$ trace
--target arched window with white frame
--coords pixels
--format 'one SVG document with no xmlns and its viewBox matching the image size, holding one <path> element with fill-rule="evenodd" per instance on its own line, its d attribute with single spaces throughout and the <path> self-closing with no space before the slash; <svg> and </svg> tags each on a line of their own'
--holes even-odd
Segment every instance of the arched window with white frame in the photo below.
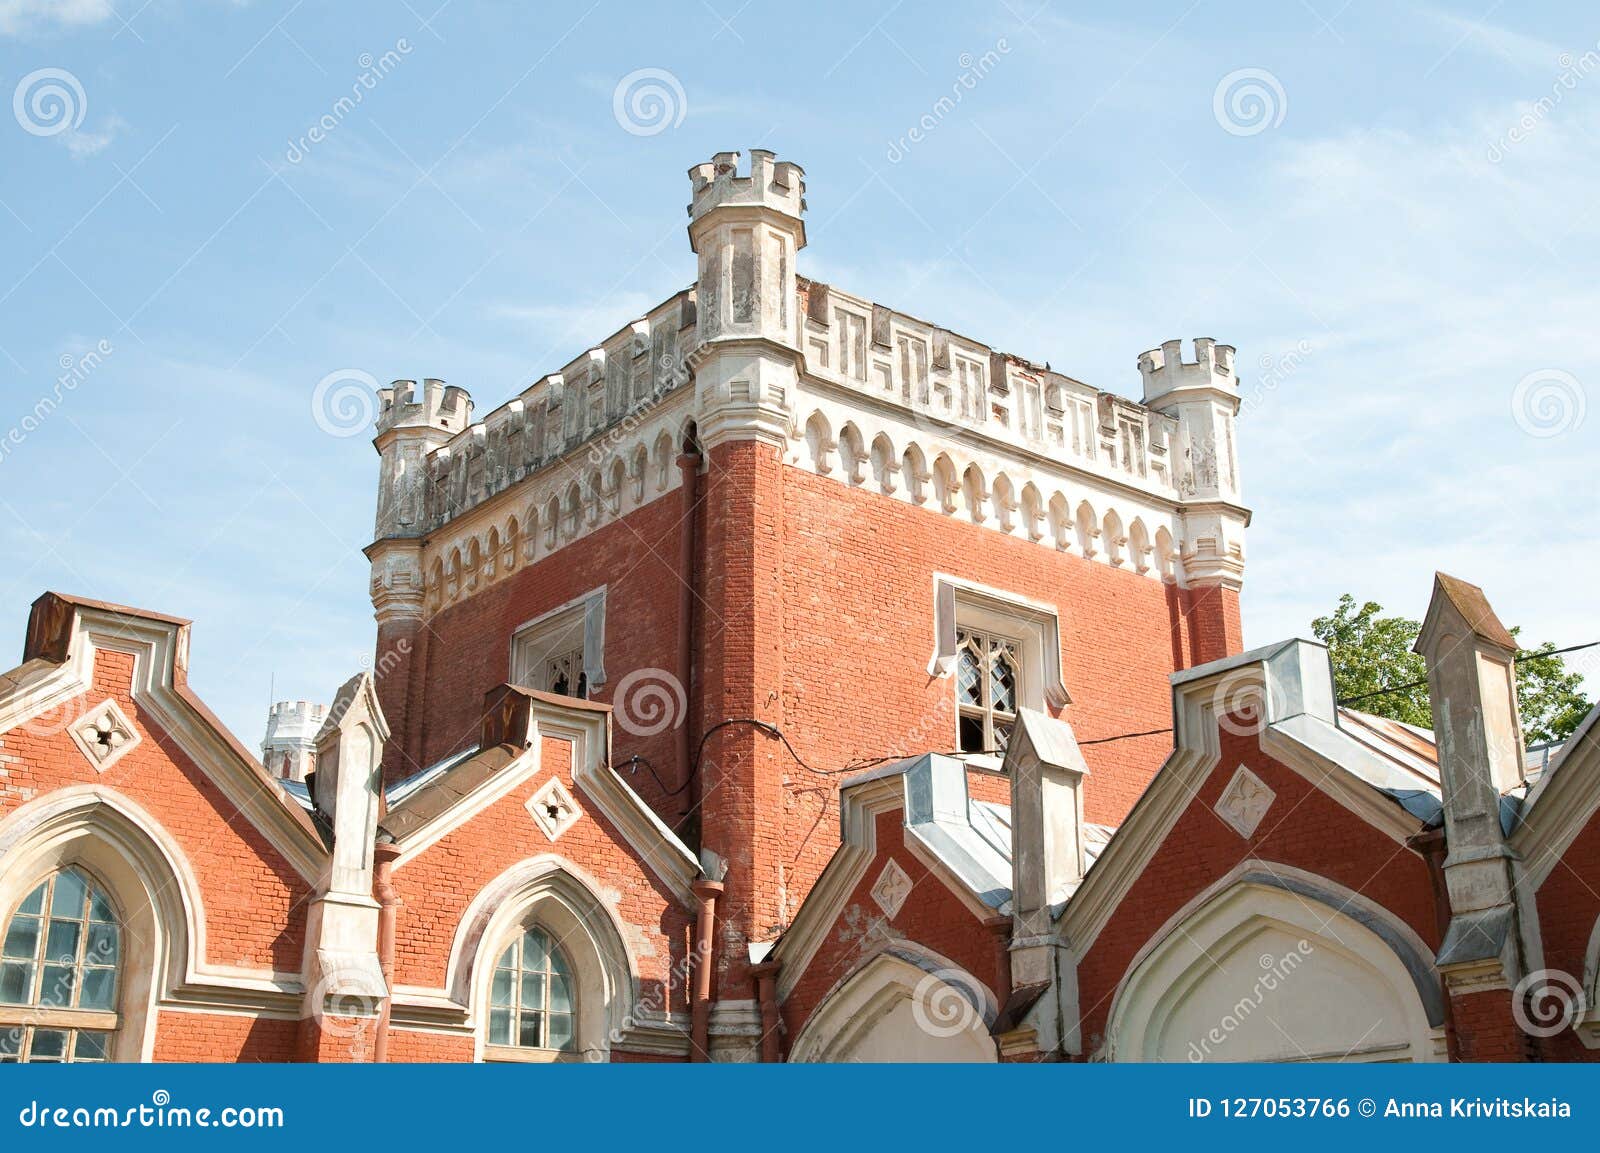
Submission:
<svg viewBox="0 0 1600 1153">
<path fill-rule="evenodd" d="M 0 1063 L 33 1062 L 103 1062 L 110 1056 L 111 1041 L 119 1026 L 118 1001 L 122 955 L 122 920 L 104 888 L 80 868 L 68 867 L 49 875 L 32 888 L 7 918 L 0 941 Z"/>
<path fill-rule="evenodd" d="M 537 923 L 524 926 L 498 956 L 492 977 L 485 1057 L 491 1060 L 556 1060 L 576 1051 L 577 991 L 572 969 L 559 942 Z"/>
</svg>

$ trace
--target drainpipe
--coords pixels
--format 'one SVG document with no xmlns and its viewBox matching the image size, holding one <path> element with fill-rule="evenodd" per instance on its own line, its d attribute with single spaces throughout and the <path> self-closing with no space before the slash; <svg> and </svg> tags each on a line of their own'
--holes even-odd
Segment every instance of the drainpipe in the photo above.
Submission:
<svg viewBox="0 0 1600 1153">
<path fill-rule="evenodd" d="M 762 1063 L 778 1063 L 783 1061 L 781 1041 L 781 1020 L 777 998 L 776 983 L 782 962 L 769 960 L 756 965 L 751 970 L 757 982 L 759 1003 L 762 1023 L 762 1032 L 760 1049 Z"/>
<path fill-rule="evenodd" d="M 385 983 L 386 995 L 378 1018 L 374 1048 L 374 1062 L 381 1063 L 388 1061 L 388 1044 L 393 1000 L 397 913 L 400 902 L 392 877 L 394 864 L 401 852 L 394 843 L 381 842 L 374 845 L 374 895 L 380 906 L 378 924 L 378 948 L 380 968 Z"/>
<path fill-rule="evenodd" d="M 698 476 L 702 458 L 692 439 L 685 450 L 676 460 L 681 473 L 682 507 L 678 572 L 680 583 L 679 593 L 677 649 L 678 679 L 685 693 L 686 714 L 676 731 L 676 757 L 681 775 L 678 785 L 678 792 L 687 808 L 680 814 L 680 827 L 684 819 L 698 812 L 699 786 L 690 780 L 690 713 L 695 697 L 692 691 L 693 669 L 692 634 L 695 593 L 695 540 L 698 504 Z"/>
<path fill-rule="evenodd" d="M 1407 845 L 1422 856 L 1426 864 L 1432 891 L 1437 934 L 1442 943 L 1453 917 L 1444 867 L 1448 846 L 1444 828 L 1435 828 L 1408 838 Z M 1453 1000 L 1447 986 L 1442 991 L 1448 1056 L 1453 1060 L 1459 1060 L 1459 1048 L 1453 1017 Z"/>
<path fill-rule="evenodd" d="M 709 1060 L 709 1019 L 711 1007 L 711 990 L 712 970 L 715 959 L 715 911 L 717 899 L 725 890 L 722 882 L 702 877 L 693 882 L 692 889 L 699 903 L 695 940 L 696 953 L 691 1005 L 691 1062 L 705 1062 Z"/>
<path fill-rule="evenodd" d="M 991 934 L 994 940 L 995 956 L 994 960 L 997 1002 L 1004 1007 L 1009 1000 L 1012 992 L 1012 977 L 1010 955 L 1013 925 L 1013 917 L 998 915 L 984 920 L 984 926 Z"/>
</svg>

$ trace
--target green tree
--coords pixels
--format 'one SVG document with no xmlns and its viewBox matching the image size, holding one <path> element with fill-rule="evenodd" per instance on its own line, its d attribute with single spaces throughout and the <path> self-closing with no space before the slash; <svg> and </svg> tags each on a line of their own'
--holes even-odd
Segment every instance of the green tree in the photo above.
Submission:
<svg viewBox="0 0 1600 1153">
<path fill-rule="evenodd" d="M 1364 697 L 1353 704 L 1361 710 L 1429 729 L 1432 725 L 1425 664 L 1411 649 L 1420 631 L 1420 622 L 1399 616 L 1384 616 L 1382 606 L 1370 600 L 1358 607 L 1352 595 L 1344 594 L 1333 614 L 1312 621 L 1314 636 L 1328 646 L 1337 696 L 1342 700 Z M 1531 650 L 1519 649 L 1517 671 L 1518 697 L 1525 739 L 1531 744 L 1562 740 L 1573 732 L 1591 707 L 1581 692 L 1582 675 L 1568 670 L 1562 656 L 1553 654 L 1554 645 L 1548 643 Z M 1514 638 L 1521 629 L 1511 628 Z"/>
</svg>

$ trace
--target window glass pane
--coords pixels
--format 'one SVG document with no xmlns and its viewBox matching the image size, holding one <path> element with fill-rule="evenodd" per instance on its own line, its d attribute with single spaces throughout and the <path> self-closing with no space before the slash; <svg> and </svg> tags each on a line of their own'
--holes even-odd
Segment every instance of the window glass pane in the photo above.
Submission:
<svg viewBox="0 0 1600 1153">
<path fill-rule="evenodd" d="M 38 1004 L 48 1006 L 72 1006 L 76 969 L 71 965 L 45 964 Z"/>
<path fill-rule="evenodd" d="M 525 1047 L 542 1047 L 542 1041 L 540 1034 L 543 1014 L 536 1012 L 524 1012 L 521 1017 L 520 1026 L 519 1045 Z"/>
<path fill-rule="evenodd" d="M 108 900 L 98 891 L 91 891 L 90 918 L 95 921 L 110 923 L 115 923 L 116 919 L 113 909 Z"/>
<path fill-rule="evenodd" d="M 86 1009 L 108 1010 L 114 1007 L 115 982 L 116 970 L 108 968 L 89 968 L 84 971 L 79 1007 Z"/>
<path fill-rule="evenodd" d="M 548 1046 L 553 1049 L 568 1050 L 573 1047 L 573 1017 L 568 1014 L 551 1014 L 548 1018 Z"/>
<path fill-rule="evenodd" d="M 33 1059 L 65 1057 L 68 1037 L 68 1032 L 63 1030 L 34 1029 L 29 1056 Z"/>
<path fill-rule="evenodd" d="M 16 1057 L 20 1055 L 24 1031 L 21 1026 L 0 1029 L 0 1056 Z"/>
<path fill-rule="evenodd" d="M 115 965 L 118 960 L 118 931 L 115 925 L 110 924 L 90 923 L 88 941 L 85 956 L 85 963 L 93 965 Z"/>
<path fill-rule="evenodd" d="M 994 725 L 994 751 L 998 754 L 1004 753 L 1008 749 L 1012 728 L 1011 724 L 997 721 Z"/>
<path fill-rule="evenodd" d="M 38 945 L 40 920 L 36 917 L 19 915 L 14 917 L 6 933 L 3 948 L 0 952 L 4 957 L 12 959 L 34 959 Z"/>
<path fill-rule="evenodd" d="M 13 1004 L 29 1004 L 34 973 L 34 965 L 30 962 L 7 962 L 0 965 L 0 1003 Z"/>
<path fill-rule="evenodd" d="M 981 674 L 977 660 L 971 650 L 964 647 L 960 652 L 957 672 L 958 698 L 960 702 L 973 705 L 981 705 L 982 701 L 980 692 Z"/>
<path fill-rule="evenodd" d="M 545 978 L 543 974 L 533 973 L 524 973 L 521 979 L 521 997 L 520 1006 L 524 1011 L 533 1010 L 542 1010 L 545 1006 L 544 998 L 545 992 Z"/>
<path fill-rule="evenodd" d="M 525 970 L 542 970 L 548 966 L 549 949 L 548 938 L 541 931 L 535 929 L 526 931 L 523 940 L 523 952 L 522 965 Z"/>
<path fill-rule="evenodd" d="M 489 1041 L 493 1044 L 509 1045 L 511 1041 L 511 1021 L 512 1015 L 510 1009 L 492 1009 L 490 1015 Z"/>
<path fill-rule="evenodd" d="M 513 972 L 501 969 L 494 972 L 491 1005 L 498 1007 L 509 1007 L 512 1003 Z"/>
<path fill-rule="evenodd" d="M 502 968 L 515 968 L 517 963 L 516 958 L 516 943 L 514 943 L 506 949 L 499 959 L 497 965 Z"/>
<path fill-rule="evenodd" d="M 78 951 L 82 928 L 80 923 L 72 921 L 52 920 L 49 928 L 46 952 L 46 960 L 68 964 L 76 964 L 78 960 Z"/>
<path fill-rule="evenodd" d="M 89 1061 L 105 1061 L 109 1034 L 89 1031 L 81 1031 L 77 1033 L 73 1053 L 73 1059 L 80 1062 Z"/>
<path fill-rule="evenodd" d="M 551 949 L 550 954 L 550 966 L 553 972 L 562 976 L 570 978 L 570 973 L 563 953 L 558 949 Z"/>
<path fill-rule="evenodd" d="M 990 706 L 996 710 L 1011 713 L 1015 713 L 1015 698 L 1016 682 L 1015 671 L 1008 655 L 1004 653 L 1000 653 L 995 656 L 991 669 L 990 684 Z"/>
<path fill-rule="evenodd" d="M 549 1009 L 553 1012 L 571 1012 L 572 1008 L 569 983 L 565 977 L 553 975 L 550 979 L 549 992 Z"/>
<path fill-rule="evenodd" d="M 87 887 L 81 876 L 74 871 L 68 870 L 56 875 L 54 879 L 54 889 L 51 902 L 51 915 L 80 918 L 84 916 Z"/>
<path fill-rule="evenodd" d="M 985 751 L 984 726 L 982 719 L 963 715 L 959 720 L 959 750 L 964 753 L 980 753 Z"/>
<path fill-rule="evenodd" d="M 48 883 L 48 879 L 35 888 L 20 905 L 18 911 L 27 914 L 39 914 L 43 912 L 44 896 Z"/>
</svg>

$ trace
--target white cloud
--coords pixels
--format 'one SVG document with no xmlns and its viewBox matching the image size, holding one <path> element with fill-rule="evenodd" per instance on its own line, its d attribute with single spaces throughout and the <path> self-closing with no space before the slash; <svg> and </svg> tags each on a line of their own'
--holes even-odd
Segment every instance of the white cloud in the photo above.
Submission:
<svg viewBox="0 0 1600 1153">
<path fill-rule="evenodd" d="M 0 35 L 20 37 L 40 30 L 59 29 L 69 30 L 96 25 L 112 18 L 114 13 L 110 0 L 0 0 Z"/>
<path fill-rule="evenodd" d="M 111 116 L 104 121 L 99 131 L 92 131 L 77 129 L 61 134 L 60 139 L 71 155 L 76 159 L 82 160 L 97 154 L 109 146 L 126 125 L 125 121 L 117 116 Z"/>
</svg>

